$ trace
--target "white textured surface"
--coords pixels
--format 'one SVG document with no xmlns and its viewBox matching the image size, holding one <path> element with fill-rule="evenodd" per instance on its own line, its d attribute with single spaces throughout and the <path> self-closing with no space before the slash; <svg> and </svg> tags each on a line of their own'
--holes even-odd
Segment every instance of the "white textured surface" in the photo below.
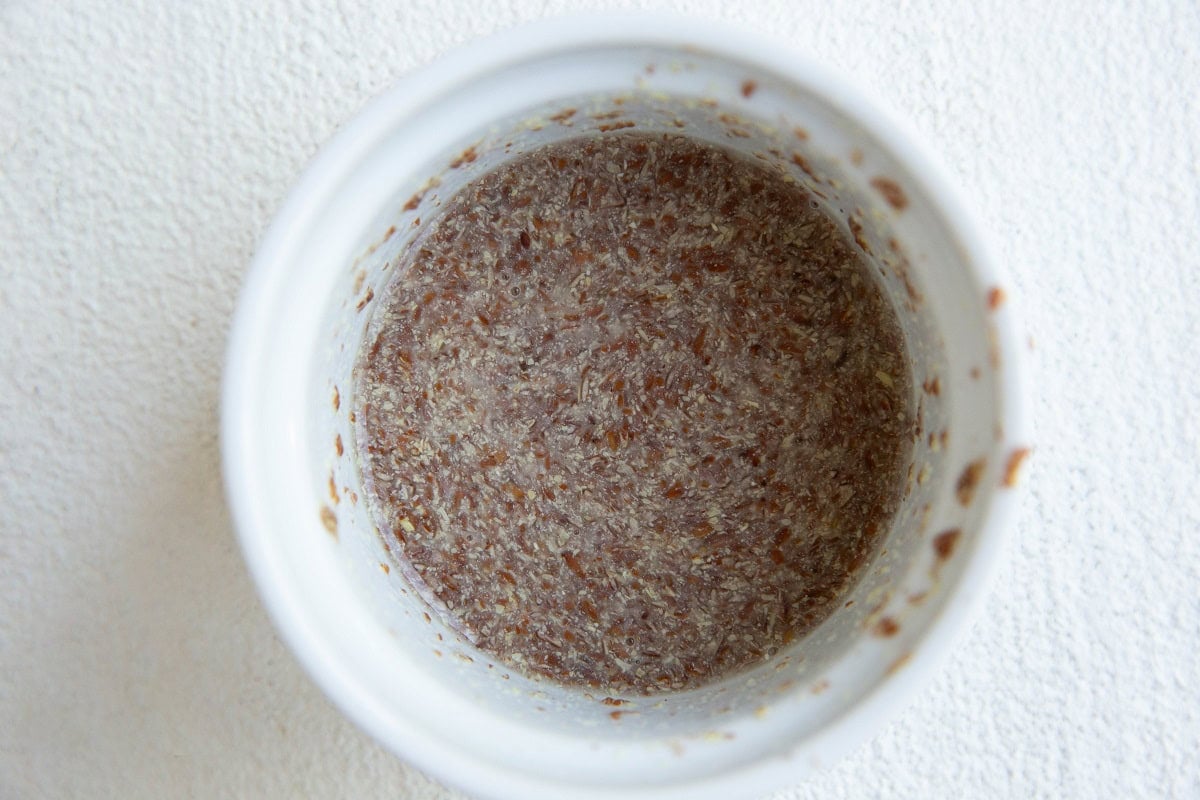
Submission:
<svg viewBox="0 0 1200 800">
<path fill-rule="evenodd" d="M 10 2 L 0 5 L 0 535 L 0 797 L 451 797 L 354 730 L 317 692 L 276 638 L 245 574 L 223 503 L 217 455 L 217 383 L 229 314 L 258 236 L 311 154 L 360 105 L 402 74 L 463 40 L 571 5 L 537 0 L 507 0 L 481 12 L 468 2 L 290 3 Z M 1186 0 L 1122 10 L 1092 3 L 855 2 L 775 2 L 751 5 L 696 1 L 672 6 L 703 15 L 738 19 L 850 72 L 917 123 L 980 213 L 1012 275 L 1033 338 L 1034 407 L 1040 432 L 1029 497 L 986 612 L 941 674 L 874 741 L 821 778 L 777 797 L 1200 797 L 1200 501 L 1194 488 L 1200 462 L 1200 9 Z"/>
</svg>

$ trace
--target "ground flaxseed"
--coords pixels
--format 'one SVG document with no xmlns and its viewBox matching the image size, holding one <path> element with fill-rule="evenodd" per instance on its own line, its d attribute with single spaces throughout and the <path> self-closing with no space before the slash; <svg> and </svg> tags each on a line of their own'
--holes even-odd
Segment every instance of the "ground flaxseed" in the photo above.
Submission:
<svg viewBox="0 0 1200 800">
<path fill-rule="evenodd" d="M 373 511 L 407 579 L 468 639 L 506 664 L 562 682 L 633 694 L 691 688 L 767 657 L 827 617 L 869 557 L 897 508 L 913 430 L 910 378 L 897 319 L 853 246 L 804 191 L 748 160 L 681 137 L 622 133 L 560 143 L 523 155 L 463 188 L 404 257 L 377 310 L 357 369 L 357 442 Z"/>
</svg>

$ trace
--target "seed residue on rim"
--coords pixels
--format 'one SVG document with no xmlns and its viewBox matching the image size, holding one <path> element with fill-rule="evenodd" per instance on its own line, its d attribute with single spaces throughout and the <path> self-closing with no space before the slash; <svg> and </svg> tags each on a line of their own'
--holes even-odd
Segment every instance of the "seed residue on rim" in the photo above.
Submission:
<svg viewBox="0 0 1200 800">
<path fill-rule="evenodd" d="M 373 512 L 404 575 L 455 629 L 502 662 L 527 673 L 616 693 L 646 693 L 695 687 L 770 656 L 829 616 L 874 551 L 898 505 L 913 432 L 912 385 L 897 319 L 851 243 L 801 189 L 748 160 L 677 136 L 619 133 L 564 142 L 525 154 L 468 185 L 451 199 L 403 258 L 377 306 L 357 369 L 357 445 Z"/>
</svg>

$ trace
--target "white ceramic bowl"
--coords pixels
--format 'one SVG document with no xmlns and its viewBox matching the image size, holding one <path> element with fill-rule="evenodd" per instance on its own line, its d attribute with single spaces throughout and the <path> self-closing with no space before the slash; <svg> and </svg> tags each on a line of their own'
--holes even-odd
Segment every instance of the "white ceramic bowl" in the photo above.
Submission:
<svg viewBox="0 0 1200 800">
<path fill-rule="evenodd" d="M 901 124 L 803 55 L 731 28 L 667 17 L 567 18 L 522 28 L 468 46 L 398 84 L 345 126 L 310 166 L 266 235 L 240 298 L 229 346 L 223 401 L 223 447 L 227 490 L 247 561 L 277 627 L 314 679 L 346 714 L 394 752 L 441 779 L 477 795 L 519 798 L 746 798 L 802 778 L 868 736 L 933 670 L 983 596 L 1015 498 L 1008 490 L 1028 440 L 1019 371 L 1021 344 L 999 272 L 941 172 Z M 353 362 L 363 331 L 397 256 L 446 196 L 510 155 L 549 141 L 596 131 L 605 119 L 704 138 L 750 154 L 817 193 L 843 225 L 856 225 L 907 333 L 922 421 L 904 505 L 884 544 L 844 608 L 800 642 L 761 666 L 708 688 L 611 705 L 601 697 L 529 680 L 496 664 L 445 629 L 398 576 L 367 510 L 353 453 Z"/>
</svg>

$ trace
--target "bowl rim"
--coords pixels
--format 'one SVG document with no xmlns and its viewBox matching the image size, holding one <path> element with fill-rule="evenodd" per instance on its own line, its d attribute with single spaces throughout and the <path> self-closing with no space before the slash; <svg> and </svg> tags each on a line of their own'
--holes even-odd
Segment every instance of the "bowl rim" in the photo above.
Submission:
<svg viewBox="0 0 1200 800">
<path fill-rule="evenodd" d="M 435 739 L 399 732 L 373 708 L 369 697 L 335 666 L 318 634 L 280 592 L 287 576 L 268 545 L 270 517 L 248 485 L 250 465 L 247 443 L 254 420 L 248 410 L 257 376 L 255 344 L 265 335 L 259 310 L 286 275 L 289 244 L 320 210 L 322 202 L 363 154 L 370 151 L 396 122 L 413 116 L 427 103 L 499 68 L 584 48 L 644 46 L 692 48 L 780 76 L 812 92 L 876 137 L 909 170 L 961 248 L 978 286 L 1004 286 L 1010 301 L 990 316 L 1003 360 L 998 380 L 999 412 L 1005 446 L 1028 446 L 1031 436 L 1018 313 L 1007 279 L 991 256 L 991 248 L 944 172 L 906 121 L 896 117 L 872 94 L 783 43 L 727 23 L 659 13 L 574 14 L 525 24 L 463 45 L 400 80 L 370 102 L 320 149 L 288 196 L 262 240 L 239 295 L 227 347 L 221 401 L 221 444 L 225 490 L 244 558 L 275 627 L 311 677 L 343 713 L 388 748 L 444 782 L 484 796 L 558 797 L 568 790 L 576 797 L 607 796 L 604 790 L 586 790 L 480 761 Z M 956 586 L 950 587 L 942 610 L 923 628 L 907 667 L 858 696 L 844 713 L 790 748 L 785 758 L 766 755 L 698 784 L 678 784 L 620 792 L 624 797 L 729 796 L 781 786 L 834 761 L 875 733 L 935 674 L 970 620 L 977 616 L 1001 558 L 1004 540 L 1023 492 L 990 488 L 985 516 Z"/>
</svg>

